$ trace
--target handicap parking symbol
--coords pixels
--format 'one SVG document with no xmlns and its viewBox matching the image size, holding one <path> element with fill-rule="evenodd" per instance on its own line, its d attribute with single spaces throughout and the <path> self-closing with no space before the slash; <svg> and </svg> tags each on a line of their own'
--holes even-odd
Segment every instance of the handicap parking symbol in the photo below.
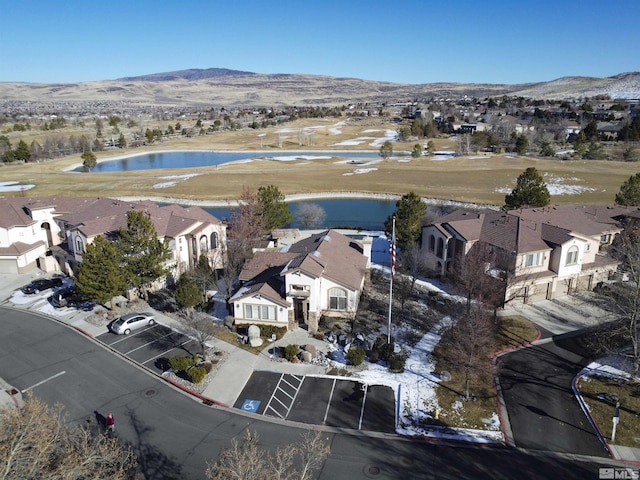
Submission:
<svg viewBox="0 0 640 480">
<path fill-rule="evenodd" d="M 241 408 L 242 410 L 255 413 L 257 411 L 261 401 L 255 400 L 245 400 Z"/>
</svg>

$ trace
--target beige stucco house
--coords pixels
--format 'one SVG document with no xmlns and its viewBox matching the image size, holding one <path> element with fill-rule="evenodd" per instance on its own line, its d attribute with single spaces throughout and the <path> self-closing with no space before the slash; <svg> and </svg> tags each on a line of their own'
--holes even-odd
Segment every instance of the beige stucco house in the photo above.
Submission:
<svg viewBox="0 0 640 480">
<path fill-rule="evenodd" d="M 239 277 L 241 285 L 231 298 L 236 325 L 262 324 L 286 327 L 292 329 L 299 325 L 305 325 L 311 333 L 317 331 L 321 315 L 347 317 L 355 315 L 370 262 L 371 240 L 358 241 L 335 230 L 328 230 L 294 242 L 284 251 L 268 251 L 256 252 L 253 258 L 246 264 Z"/>
</svg>

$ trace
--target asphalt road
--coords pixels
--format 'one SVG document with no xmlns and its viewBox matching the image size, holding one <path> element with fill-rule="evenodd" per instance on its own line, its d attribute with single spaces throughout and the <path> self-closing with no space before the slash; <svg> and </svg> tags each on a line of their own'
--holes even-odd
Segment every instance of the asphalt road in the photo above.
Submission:
<svg viewBox="0 0 640 480">
<path fill-rule="evenodd" d="M 593 355 L 582 336 L 555 336 L 551 341 L 516 350 L 502 356 L 499 361 L 499 380 L 507 410 L 514 441 L 516 446 L 521 448 L 587 455 L 609 457 L 609 452 L 601 442 L 575 397 L 572 387 L 572 381 Z"/>
<path fill-rule="evenodd" d="M 63 402 L 70 423 L 95 422 L 95 412 L 105 415 L 110 411 L 116 416 L 116 436 L 132 444 L 138 456 L 142 477 L 146 479 L 201 479 L 207 462 L 216 459 L 221 448 L 228 447 L 232 438 L 241 436 L 247 427 L 257 433 L 263 446 L 272 448 L 298 441 L 303 430 L 279 421 L 267 421 L 232 410 L 206 406 L 169 386 L 157 377 L 94 341 L 55 321 L 27 312 L 0 308 L 0 376 L 21 390 L 28 390 L 48 403 Z M 520 449 L 493 447 L 474 447 L 405 439 L 381 434 L 364 434 L 330 429 L 326 433 L 332 451 L 317 477 L 326 480 L 381 478 L 459 479 L 464 478 L 480 479 L 597 478 L 598 468 L 612 463 L 587 458 L 529 453 Z"/>
</svg>

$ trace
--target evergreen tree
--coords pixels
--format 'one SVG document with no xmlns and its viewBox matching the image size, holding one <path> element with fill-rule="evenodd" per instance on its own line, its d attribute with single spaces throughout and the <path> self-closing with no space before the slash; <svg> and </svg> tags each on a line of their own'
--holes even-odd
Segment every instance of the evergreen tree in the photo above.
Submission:
<svg viewBox="0 0 640 480">
<path fill-rule="evenodd" d="M 123 294 L 126 290 L 127 284 L 125 273 L 122 269 L 120 262 L 121 256 L 116 244 L 99 235 L 91 244 L 86 245 L 86 250 L 82 255 L 83 260 L 79 267 L 75 280 L 76 287 L 83 297 L 97 301 L 103 304 L 112 301 L 113 297 Z"/>
<path fill-rule="evenodd" d="M 411 156 L 415 159 L 420 157 L 422 154 L 422 148 L 420 144 L 415 144 L 412 150 Z"/>
<path fill-rule="evenodd" d="M 394 214 L 386 219 L 384 224 L 387 235 L 391 238 L 393 217 L 396 219 L 396 241 L 397 245 L 400 249 L 404 249 L 408 247 L 420 237 L 422 229 L 422 221 L 428 208 L 419 195 L 414 192 L 403 195 L 401 199 L 396 202 L 396 210 Z"/>
<path fill-rule="evenodd" d="M 14 152 L 15 160 L 27 162 L 31 159 L 31 152 L 28 145 L 24 140 L 20 140 Z"/>
<path fill-rule="evenodd" d="M 156 230 L 149 214 L 143 211 L 132 210 L 127 213 L 127 228 L 118 231 L 117 240 L 124 262 L 124 267 L 129 284 L 139 289 L 141 294 L 146 297 L 146 286 L 157 279 L 167 274 L 169 270 L 165 264 L 171 255 L 168 246 L 168 242 L 160 242 Z"/>
<path fill-rule="evenodd" d="M 288 224 L 293 220 L 293 216 L 289 209 L 288 205 L 285 201 L 285 197 L 280 191 L 277 186 L 271 185 L 265 187 L 263 186 L 259 187 L 257 194 L 263 219 L 264 228 L 268 231 Z"/>
<path fill-rule="evenodd" d="M 200 290 L 194 278 L 190 274 L 186 273 L 181 275 L 177 283 L 176 288 L 175 299 L 182 308 L 191 308 L 202 303 L 203 298 Z"/>
<path fill-rule="evenodd" d="M 615 204 L 625 206 L 640 206 L 640 173 L 639 173 L 632 176 L 622 184 L 619 192 L 615 197 Z"/>
<path fill-rule="evenodd" d="M 524 207 L 542 207 L 550 204 L 550 195 L 547 186 L 542 177 L 534 167 L 529 167 L 517 178 L 516 186 L 511 193 L 506 195 L 504 208 L 508 210 L 512 209 L 516 209 Z"/>
<path fill-rule="evenodd" d="M 97 160 L 96 156 L 92 151 L 88 150 L 84 150 L 81 156 L 83 160 L 83 165 L 85 169 L 89 170 L 97 165 Z"/>
<path fill-rule="evenodd" d="M 385 160 L 389 158 L 393 155 L 393 146 L 391 142 L 387 141 L 385 141 L 382 145 L 380 149 L 379 154 Z"/>
</svg>

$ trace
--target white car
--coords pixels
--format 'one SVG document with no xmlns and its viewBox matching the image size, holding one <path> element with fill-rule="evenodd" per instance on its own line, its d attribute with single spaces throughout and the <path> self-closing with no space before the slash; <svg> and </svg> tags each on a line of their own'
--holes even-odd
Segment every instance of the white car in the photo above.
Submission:
<svg viewBox="0 0 640 480">
<path fill-rule="evenodd" d="M 118 318 L 109 324 L 108 327 L 110 331 L 116 334 L 121 334 L 128 335 L 131 331 L 142 328 L 146 326 L 153 326 L 156 322 L 152 313 L 146 312 L 141 313 L 130 313 Z"/>
</svg>

